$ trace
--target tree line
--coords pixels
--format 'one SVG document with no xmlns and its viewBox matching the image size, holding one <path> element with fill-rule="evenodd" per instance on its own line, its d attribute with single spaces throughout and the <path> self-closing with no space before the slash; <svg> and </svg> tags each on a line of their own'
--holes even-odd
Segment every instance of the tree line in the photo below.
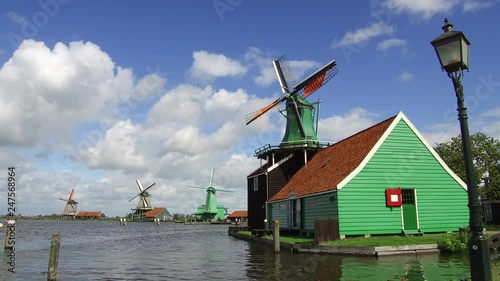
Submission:
<svg viewBox="0 0 500 281">
<path fill-rule="evenodd" d="M 482 199 L 493 200 L 500 200 L 500 141 L 483 133 L 479 132 L 470 136 L 471 148 L 473 158 L 474 170 L 476 178 L 476 183 L 479 187 L 480 194 Z M 461 134 L 446 142 L 438 144 L 434 149 L 451 169 L 466 183 L 466 179 L 465 164 L 462 149 L 462 145 Z"/>
</svg>

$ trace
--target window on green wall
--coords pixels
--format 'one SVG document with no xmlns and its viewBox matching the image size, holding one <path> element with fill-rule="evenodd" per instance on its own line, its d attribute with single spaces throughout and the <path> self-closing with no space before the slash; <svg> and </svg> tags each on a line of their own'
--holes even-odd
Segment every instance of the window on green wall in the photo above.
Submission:
<svg viewBox="0 0 500 281">
<path fill-rule="evenodd" d="M 254 177 L 254 183 L 253 181 L 254 185 L 254 191 L 258 191 L 258 177 Z"/>
</svg>

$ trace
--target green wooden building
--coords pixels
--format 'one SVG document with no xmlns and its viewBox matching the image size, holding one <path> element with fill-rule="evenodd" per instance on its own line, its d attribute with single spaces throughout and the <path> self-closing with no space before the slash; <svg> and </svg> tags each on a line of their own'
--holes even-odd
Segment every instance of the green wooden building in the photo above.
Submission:
<svg viewBox="0 0 500 281">
<path fill-rule="evenodd" d="M 320 151 L 301 169 L 295 174 L 287 184 L 266 203 L 267 227 L 272 228 L 272 221 L 278 219 L 282 228 L 295 229 L 303 232 L 314 233 L 316 219 L 334 219 L 339 237 L 352 235 L 405 234 L 457 231 L 459 227 L 468 226 L 468 214 L 466 185 L 443 161 L 402 112 L 397 115 L 355 134 Z"/>
</svg>

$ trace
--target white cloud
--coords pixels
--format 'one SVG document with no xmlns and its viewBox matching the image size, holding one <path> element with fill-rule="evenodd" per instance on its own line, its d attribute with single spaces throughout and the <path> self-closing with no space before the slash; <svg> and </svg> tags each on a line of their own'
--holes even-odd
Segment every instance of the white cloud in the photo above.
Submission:
<svg viewBox="0 0 500 281">
<path fill-rule="evenodd" d="M 104 139 L 99 142 L 93 147 L 89 148 L 81 154 L 83 160 L 90 168 L 103 169 L 105 170 L 120 169 L 128 170 L 144 168 L 145 162 L 144 156 L 137 150 L 135 142 L 140 138 L 139 133 L 140 127 L 131 124 L 130 120 L 126 120 L 118 122 L 106 132 Z"/>
<path fill-rule="evenodd" d="M 420 130 L 426 141 L 433 147 L 440 143 L 442 143 L 450 141 L 452 137 L 456 137 L 460 133 L 458 123 L 452 122 L 454 123 L 445 123 L 429 125 L 425 127 L 425 130 Z"/>
<path fill-rule="evenodd" d="M 31 40 L 27 40 L 22 42 L 11 58 L 6 62 L 0 70 L 0 105 L 4 108 L 0 114 L 0 129 L 12 133 L 0 135 L 0 144 L 8 144 L 29 146 L 48 138 L 69 141 L 71 131 L 79 125 L 87 123 L 98 122 L 112 117 L 117 114 L 117 105 L 128 100 L 139 92 L 148 97 L 145 85 L 146 81 L 151 81 L 155 76 L 151 75 L 146 77 L 136 85 L 132 69 L 126 69 L 116 66 L 109 56 L 93 43 L 71 42 L 68 46 L 58 42 L 51 51 L 44 43 Z M 156 92 L 164 84 L 158 83 L 157 87 L 150 88 L 149 91 Z"/>
<path fill-rule="evenodd" d="M 153 97 L 161 93 L 166 83 L 166 78 L 162 77 L 156 73 L 151 73 L 138 81 L 135 86 L 133 92 L 134 92 L 133 99 L 137 101 L 145 101 L 149 100 Z"/>
<path fill-rule="evenodd" d="M 411 0 L 386 0 L 381 4 L 394 13 L 399 13 L 406 12 L 411 15 L 415 15 L 424 19 L 428 19 L 435 14 L 441 13 L 445 13 L 451 11 L 453 7 L 461 2 L 458 0 L 444 0 L 440 1 L 430 0 L 421 0 L 417 1 Z"/>
<path fill-rule="evenodd" d="M 500 117 L 500 107 L 495 107 L 497 108 L 494 108 L 482 113 L 481 116 L 488 117 Z"/>
<path fill-rule="evenodd" d="M 394 27 L 381 22 L 377 22 L 370 25 L 364 28 L 360 28 L 353 31 L 348 32 L 339 40 L 335 40 L 332 44 L 332 48 L 343 47 L 354 45 L 360 45 L 365 43 L 371 39 L 379 36 L 392 34 L 394 31 Z"/>
<path fill-rule="evenodd" d="M 201 80 L 206 81 L 210 80 L 214 78 L 223 77 L 235 76 L 243 74 L 248 70 L 237 61 L 229 58 L 221 54 L 207 53 L 209 52 L 201 50 L 193 52 L 193 57 L 194 61 L 191 69 L 191 73 L 193 77 Z"/>
<path fill-rule="evenodd" d="M 404 71 L 399 75 L 398 80 L 402 82 L 409 82 L 413 80 L 413 74 L 411 74 L 411 73 L 407 71 Z"/>
<path fill-rule="evenodd" d="M 204 103 L 210 96 L 213 92 L 212 86 L 206 86 L 205 88 L 201 88 L 187 84 L 182 84 L 173 89 L 161 97 L 159 101 L 155 103 L 155 104 L 149 112 L 147 123 L 151 124 L 166 123 L 174 123 L 178 126 L 183 126 L 189 124 L 197 124 Z"/>
<path fill-rule="evenodd" d="M 325 119 L 320 119 L 318 131 L 319 137 L 322 141 L 338 141 L 343 139 L 351 135 L 367 128 L 376 123 L 375 119 L 378 115 L 374 113 L 371 113 L 366 110 L 362 108 L 357 107 L 352 109 L 343 116 L 335 116 L 329 117 Z"/>
<path fill-rule="evenodd" d="M 385 40 L 378 43 L 377 46 L 377 50 L 381 50 L 384 51 L 390 48 L 397 47 L 402 47 L 407 45 L 407 41 L 405 40 L 395 38 L 392 38 Z"/>
<path fill-rule="evenodd" d="M 483 9 L 490 8 L 493 4 L 493 2 L 487 1 L 467 1 L 463 3 L 463 11 L 464 13 L 471 12 L 475 12 Z"/>
</svg>

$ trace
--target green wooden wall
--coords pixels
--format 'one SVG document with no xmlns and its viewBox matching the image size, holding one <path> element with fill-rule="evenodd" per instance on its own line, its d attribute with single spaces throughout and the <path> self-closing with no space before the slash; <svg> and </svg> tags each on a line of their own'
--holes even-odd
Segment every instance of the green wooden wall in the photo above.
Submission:
<svg viewBox="0 0 500 281">
<path fill-rule="evenodd" d="M 268 215 L 269 213 L 267 227 L 272 229 L 273 225 L 273 220 L 277 220 L 276 219 L 280 221 L 280 227 L 286 227 L 287 223 L 286 205 L 287 203 L 286 201 L 282 201 L 280 202 L 272 203 L 268 204 Z"/>
<path fill-rule="evenodd" d="M 314 220 L 319 219 L 338 218 L 337 196 L 337 192 L 330 193 L 308 197 L 302 199 L 302 225 L 301 229 L 310 232 L 314 232 Z"/>
<path fill-rule="evenodd" d="M 314 220 L 319 219 L 338 218 L 337 195 L 335 191 L 325 194 L 308 197 L 301 199 L 301 230 L 308 232 L 314 232 Z M 268 226 L 272 228 L 272 221 L 278 218 L 281 227 L 286 227 L 290 218 L 287 214 L 288 210 L 286 206 L 289 200 L 268 204 L 269 220 Z"/>
<path fill-rule="evenodd" d="M 468 225 L 467 193 L 443 168 L 403 120 L 402 119 L 362 171 L 338 192 L 338 207 L 339 213 L 340 235 L 384 234 L 401 233 L 402 228 L 401 207 L 386 207 L 385 188 L 414 188 L 416 191 L 420 228 L 424 233 L 433 232 L 457 231 L 459 227 Z"/>
</svg>

